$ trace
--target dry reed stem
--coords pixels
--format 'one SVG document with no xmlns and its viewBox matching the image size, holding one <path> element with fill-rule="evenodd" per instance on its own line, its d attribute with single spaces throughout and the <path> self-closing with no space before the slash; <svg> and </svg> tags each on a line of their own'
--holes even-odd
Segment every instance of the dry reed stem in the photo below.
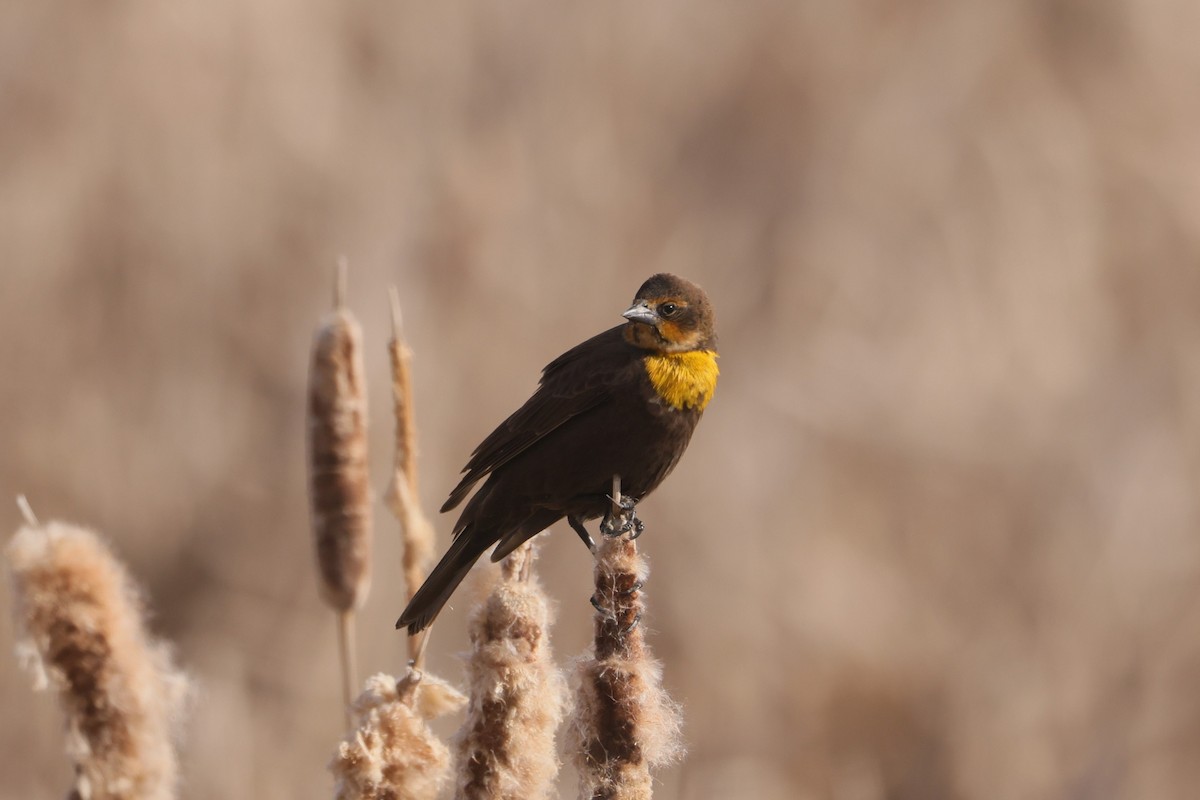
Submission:
<svg viewBox="0 0 1200 800">
<path fill-rule="evenodd" d="M 681 712 L 661 686 L 661 665 L 652 658 L 639 623 L 645 608 L 640 587 L 649 570 L 632 539 L 625 535 L 616 537 L 602 536 L 596 552 L 595 583 L 599 607 L 595 619 L 594 651 L 577 665 L 578 691 L 570 731 L 575 761 L 580 777 L 580 797 L 594 800 L 643 800 L 652 796 L 651 769 L 681 758 L 683 749 L 679 739 Z M 614 515 L 621 518 L 619 478 L 614 480 Z"/>
<path fill-rule="evenodd" d="M 416 457 L 417 453 L 415 420 L 411 379 L 411 364 L 412 352 L 403 336 L 402 316 L 398 292 L 395 286 L 390 286 L 389 291 L 392 327 L 392 337 L 388 344 L 392 370 L 394 411 L 396 424 L 395 437 L 395 467 L 407 480 L 410 488 L 414 493 L 417 489 Z"/>
<path fill-rule="evenodd" d="M 504 559 L 498 581 L 490 593 L 471 611 L 468 624 L 473 649 L 467 665 L 470 699 L 467 717 L 457 739 L 457 800 L 541 800 L 552 796 L 558 765 L 554 734 L 563 717 L 567 700 L 565 679 L 553 662 L 548 629 L 552 621 L 549 603 L 532 571 L 535 553 L 532 541 Z"/>
<path fill-rule="evenodd" d="M 343 680 L 343 703 L 346 723 L 349 728 L 352 724 L 352 718 L 349 708 L 353 698 L 353 688 L 357 680 L 357 655 L 355 625 L 355 610 L 339 610 L 337 614 L 337 638 L 339 657 L 339 663 Z"/>
<path fill-rule="evenodd" d="M 56 687 L 67 720 L 67 753 L 76 766 L 76 782 L 71 796 L 93 800 L 165 800 L 176 796 L 178 779 L 176 744 L 189 683 L 175 666 L 168 645 L 153 639 L 145 629 L 142 602 L 126 570 L 96 533 L 55 521 L 42 526 L 30 524 L 21 528 L 6 548 L 15 599 L 15 616 L 19 632 L 18 654 L 33 674 L 36 688 Z"/>
<path fill-rule="evenodd" d="M 408 676 L 398 681 L 390 676 L 378 674 L 368 679 L 364 690 L 351 706 L 355 727 L 342 742 L 330 766 L 335 778 L 335 797 L 340 800 L 433 800 L 450 778 L 450 755 L 448 747 L 435 736 L 428 726 L 428 721 L 460 709 L 467 699 L 444 681 L 410 670 Z"/>
<path fill-rule="evenodd" d="M 389 289 L 393 334 L 389 344 L 395 423 L 395 438 L 393 475 L 386 496 L 389 507 L 400 523 L 403 542 L 403 569 L 406 597 L 409 601 L 425 579 L 434 555 L 435 536 L 433 527 L 421 506 L 417 491 L 416 430 L 410 367 L 412 354 L 403 337 L 399 299 L 395 286 Z M 408 639 L 408 655 L 418 670 L 422 665 L 427 631 Z"/>
</svg>

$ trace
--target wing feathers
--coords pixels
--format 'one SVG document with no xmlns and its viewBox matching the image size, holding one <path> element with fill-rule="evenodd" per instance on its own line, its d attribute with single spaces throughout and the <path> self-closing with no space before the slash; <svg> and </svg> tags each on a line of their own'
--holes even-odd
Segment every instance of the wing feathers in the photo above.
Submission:
<svg viewBox="0 0 1200 800">
<path fill-rule="evenodd" d="M 613 379 L 634 354 L 631 346 L 625 343 L 621 334 L 622 326 L 616 326 L 582 343 L 551 362 L 544 370 L 538 390 L 525 404 L 497 427 L 474 451 L 464 470 L 465 475 L 440 509 L 443 513 L 457 507 L 470 492 L 475 483 L 551 433 L 565 423 L 605 402 Z"/>
</svg>

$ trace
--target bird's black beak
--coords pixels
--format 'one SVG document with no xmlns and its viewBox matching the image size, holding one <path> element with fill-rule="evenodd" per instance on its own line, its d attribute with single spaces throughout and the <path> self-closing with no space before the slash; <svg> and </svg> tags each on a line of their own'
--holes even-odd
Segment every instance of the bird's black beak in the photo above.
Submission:
<svg viewBox="0 0 1200 800">
<path fill-rule="evenodd" d="M 632 305 L 629 309 L 624 312 L 622 316 L 632 321 L 642 323 L 653 326 L 659 322 L 659 317 L 656 312 L 649 307 L 646 301 L 640 300 Z"/>
</svg>

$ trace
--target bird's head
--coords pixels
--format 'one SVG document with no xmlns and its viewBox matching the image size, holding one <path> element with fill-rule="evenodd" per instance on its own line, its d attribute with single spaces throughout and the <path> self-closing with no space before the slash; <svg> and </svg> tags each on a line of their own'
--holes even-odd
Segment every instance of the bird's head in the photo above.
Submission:
<svg viewBox="0 0 1200 800">
<path fill-rule="evenodd" d="M 700 350 L 716 350 L 715 315 L 705 292 L 698 286 L 675 275 L 660 273 L 649 278 L 639 289 L 630 308 L 622 314 L 628 321 L 624 332 L 625 340 L 642 349 L 662 353 L 679 353 Z"/>
</svg>

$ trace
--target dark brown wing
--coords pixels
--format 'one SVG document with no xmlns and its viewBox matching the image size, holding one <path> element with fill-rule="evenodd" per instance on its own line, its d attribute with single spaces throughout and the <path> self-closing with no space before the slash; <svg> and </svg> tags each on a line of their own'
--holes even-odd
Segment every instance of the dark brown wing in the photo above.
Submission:
<svg viewBox="0 0 1200 800">
<path fill-rule="evenodd" d="M 586 341 L 563 354 L 544 368 L 539 388 L 525 404 L 497 427 L 474 451 L 463 471 L 465 475 L 440 510 L 445 513 L 459 505 L 479 480 L 502 466 L 571 419 L 603 403 L 608 396 L 610 382 L 630 360 L 637 357 L 637 351 L 623 340 L 620 324 Z"/>
</svg>

